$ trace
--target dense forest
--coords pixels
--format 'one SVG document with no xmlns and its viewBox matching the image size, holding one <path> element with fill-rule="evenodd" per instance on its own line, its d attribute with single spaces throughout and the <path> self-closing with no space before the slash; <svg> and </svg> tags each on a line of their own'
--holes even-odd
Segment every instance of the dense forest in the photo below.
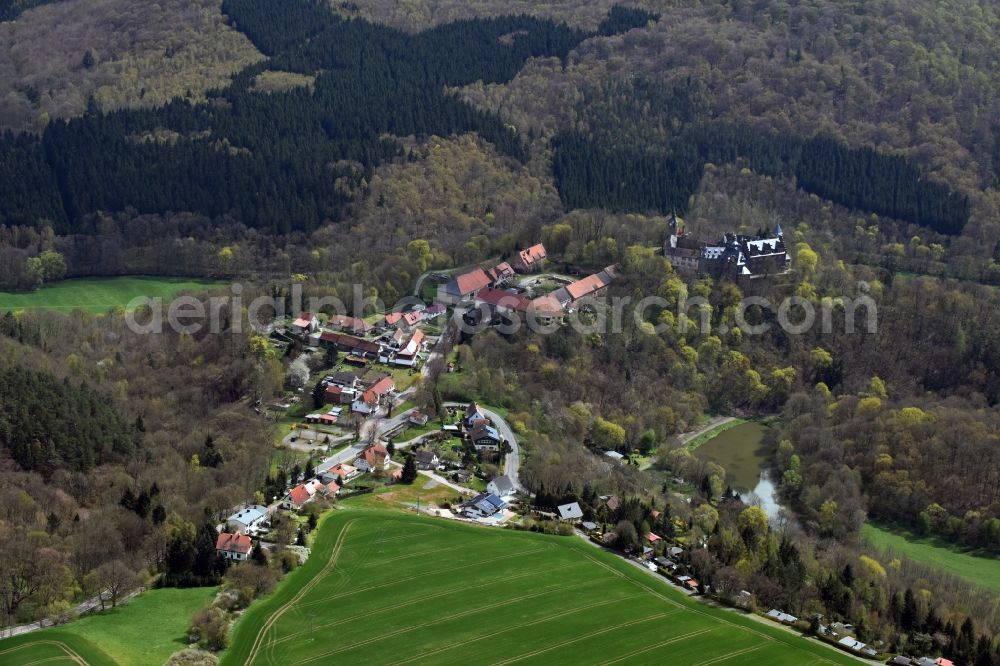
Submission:
<svg viewBox="0 0 1000 666">
<path fill-rule="evenodd" d="M 15 367 L 0 370 L 0 439 L 10 456 L 25 470 L 37 471 L 48 477 L 59 467 L 85 472 L 97 465 L 120 463 L 133 453 L 141 433 L 127 426 L 106 398 L 86 385 L 60 381 L 48 374 Z M 8 313 L 0 323 L 0 335 L 16 335 L 17 321 Z"/>
<path fill-rule="evenodd" d="M 674 211 L 685 212 L 690 198 L 699 185 L 705 161 L 723 165 L 744 158 L 754 171 L 767 175 L 794 176 L 803 189 L 850 208 L 929 227 L 942 234 L 959 235 L 969 218 L 970 206 L 968 198 L 941 184 L 926 180 L 912 163 L 899 155 L 884 155 L 868 147 L 853 149 L 838 140 L 819 136 L 804 140 L 770 131 L 719 122 L 701 123 L 680 131 L 677 137 L 658 150 L 627 151 L 590 143 L 578 134 L 564 133 L 554 137 L 553 174 L 566 208 L 600 207 L 618 211 L 657 212 L 664 214 Z"/>
</svg>

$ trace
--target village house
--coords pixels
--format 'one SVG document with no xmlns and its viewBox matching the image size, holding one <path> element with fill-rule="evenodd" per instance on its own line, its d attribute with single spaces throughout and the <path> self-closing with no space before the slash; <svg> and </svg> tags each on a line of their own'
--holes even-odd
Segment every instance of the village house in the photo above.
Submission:
<svg viewBox="0 0 1000 666">
<path fill-rule="evenodd" d="M 512 481 L 506 474 L 492 479 L 487 485 L 487 491 L 505 500 L 509 500 L 515 493 L 516 489 Z"/>
<path fill-rule="evenodd" d="M 385 445 L 381 443 L 366 447 L 357 457 L 355 463 L 358 469 L 364 472 L 371 472 L 377 469 L 388 469 L 390 462 L 390 455 Z"/>
<path fill-rule="evenodd" d="M 434 304 L 424 309 L 420 314 L 423 321 L 431 321 L 444 314 L 447 310 L 445 306 L 440 304 Z"/>
<path fill-rule="evenodd" d="M 579 503 L 574 502 L 562 505 L 557 506 L 558 515 L 560 520 L 571 520 L 575 521 L 583 518 L 583 513 Z"/>
<path fill-rule="evenodd" d="M 480 425 L 485 425 L 491 423 L 479 406 L 476 402 L 471 402 L 466 408 L 463 423 L 467 429 L 470 429 Z"/>
<path fill-rule="evenodd" d="M 308 334 L 318 331 L 320 326 L 320 320 L 312 313 L 303 311 L 299 315 L 292 323 L 291 327 L 294 332 L 300 334 Z"/>
<path fill-rule="evenodd" d="M 269 515 L 268 507 L 260 505 L 249 505 L 233 513 L 227 520 L 226 525 L 227 529 L 237 533 L 247 534 L 255 531 L 263 524 L 267 522 Z"/>
<path fill-rule="evenodd" d="M 599 272 L 560 288 L 551 294 L 564 308 L 576 305 L 582 300 L 593 296 L 598 292 L 604 289 L 613 281 L 615 270 L 612 265 Z"/>
<path fill-rule="evenodd" d="M 518 251 L 514 260 L 513 266 L 517 271 L 527 273 L 535 272 L 541 270 L 547 258 L 547 253 L 543 244 L 539 243 L 528 248 Z"/>
<path fill-rule="evenodd" d="M 414 452 L 414 459 L 415 465 L 418 470 L 435 470 L 440 463 L 438 456 L 432 451 L 422 449 Z"/>
<path fill-rule="evenodd" d="M 324 398 L 325 402 L 333 404 L 350 404 L 358 398 L 358 393 L 357 389 L 334 384 L 328 384 L 324 390 Z"/>
<path fill-rule="evenodd" d="M 477 451 L 499 452 L 502 440 L 497 430 L 491 425 L 483 425 L 475 426 L 469 433 L 469 438 Z"/>
<path fill-rule="evenodd" d="M 477 268 L 454 277 L 448 282 L 440 286 L 437 299 L 442 303 L 455 304 L 469 301 L 475 298 L 479 291 L 489 286 L 493 281 L 483 268 Z"/>
<path fill-rule="evenodd" d="M 342 485 L 356 478 L 361 472 L 353 466 L 345 463 L 341 463 L 334 466 L 325 471 L 320 477 L 326 481 L 333 481 L 340 479 L 340 484 Z"/>
<path fill-rule="evenodd" d="M 332 329 L 347 332 L 357 336 L 363 336 L 369 334 L 372 327 L 361 319 L 354 317 L 343 315 L 332 315 L 328 321 L 327 326 Z"/>
<path fill-rule="evenodd" d="M 424 426 L 428 423 L 429 419 L 428 415 L 418 410 L 413 410 L 408 417 L 408 423 L 417 426 Z"/>
<path fill-rule="evenodd" d="M 252 543 L 251 538 L 243 534 L 222 532 L 217 536 L 216 549 L 217 554 L 227 559 L 238 561 L 244 561 L 248 559 L 252 551 Z"/>
<path fill-rule="evenodd" d="M 506 508 L 508 504 L 495 495 L 487 493 L 481 493 L 469 501 L 462 505 L 461 513 L 467 517 L 478 519 L 491 517 Z"/>
<path fill-rule="evenodd" d="M 412 334 L 409 338 L 399 349 L 392 360 L 393 364 L 411 366 L 417 362 L 417 355 L 422 349 L 426 337 L 422 330 L 413 330 Z"/>
<path fill-rule="evenodd" d="M 409 330 L 418 324 L 422 319 L 421 313 L 417 311 L 409 311 L 407 312 L 391 312 L 387 314 L 383 320 L 382 324 L 384 328 L 389 329 L 395 328 Z"/>
<path fill-rule="evenodd" d="M 496 287 L 502 286 L 515 277 L 515 272 L 512 266 L 507 262 L 502 262 L 493 268 L 485 270 L 491 281 L 491 286 Z"/>
<path fill-rule="evenodd" d="M 352 405 L 352 411 L 367 415 L 372 413 L 376 410 L 395 388 L 394 382 L 391 377 L 385 377 L 377 382 L 365 391 Z"/>
<path fill-rule="evenodd" d="M 318 491 L 325 485 L 321 480 L 314 478 L 295 487 L 289 492 L 288 497 L 285 504 L 291 508 L 297 509 L 312 500 Z"/>
</svg>

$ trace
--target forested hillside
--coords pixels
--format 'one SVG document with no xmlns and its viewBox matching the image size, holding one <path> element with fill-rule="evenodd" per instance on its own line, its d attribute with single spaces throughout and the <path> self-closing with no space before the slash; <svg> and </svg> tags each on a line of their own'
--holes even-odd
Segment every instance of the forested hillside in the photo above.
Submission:
<svg viewBox="0 0 1000 666">
<path fill-rule="evenodd" d="M 61 0 L 20 14 L 16 20 L 0 23 L 0 86 L 5 92 L 0 98 L 0 129 L 42 131 L 50 119 L 80 116 L 89 109 L 112 109 L 160 106 L 176 96 L 202 102 L 206 91 L 227 85 L 231 75 L 262 57 L 245 36 L 226 25 L 219 8 L 220 0 L 170 0 L 142 4 L 121 0 Z M 16 2 L 15 6 L 40 3 Z"/>
</svg>

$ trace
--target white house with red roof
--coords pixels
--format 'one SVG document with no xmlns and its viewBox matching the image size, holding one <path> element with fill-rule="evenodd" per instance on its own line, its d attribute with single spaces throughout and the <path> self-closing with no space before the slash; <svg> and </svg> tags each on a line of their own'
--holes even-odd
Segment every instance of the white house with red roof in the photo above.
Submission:
<svg viewBox="0 0 1000 666">
<path fill-rule="evenodd" d="M 301 334 L 306 334 L 318 331 L 320 327 L 319 319 L 312 313 L 303 310 L 299 315 L 292 323 L 291 327 L 294 332 Z"/>
<path fill-rule="evenodd" d="M 391 377 L 385 377 L 377 382 L 365 391 L 360 398 L 352 404 L 352 411 L 364 414 L 370 414 L 377 410 L 383 399 L 387 397 L 395 388 L 394 382 Z"/>
<path fill-rule="evenodd" d="M 216 547 L 217 554 L 229 559 L 237 561 L 244 561 L 248 559 L 252 549 L 252 542 L 249 536 L 237 533 L 233 533 L 221 532 L 217 538 Z"/>
<path fill-rule="evenodd" d="M 367 447 L 360 453 L 354 463 L 360 471 L 371 472 L 377 469 L 388 469 L 390 462 L 390 455 L 385 445 L 380 442 L 374 445 Z"/>
<path fill-rule="evenodd" d="M 516 255 L 514 259 L 513 267 L 520 272 L 535 272 L 541 270 L 547 258 L 547 253 L 543 244 L 539 243 L 528 248 L 520 250 Z"/>
</svg>

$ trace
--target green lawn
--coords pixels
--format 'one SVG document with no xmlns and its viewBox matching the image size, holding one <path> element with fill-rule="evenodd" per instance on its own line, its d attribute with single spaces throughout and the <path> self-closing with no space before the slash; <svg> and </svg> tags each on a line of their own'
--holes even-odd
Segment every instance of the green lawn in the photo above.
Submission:
<svg viewBox="0 0 1000 666">
<path fill-rule="evenodd" d="M 308 563 L 291 574 L 271 597 L 254 605 L 238 622 L 222 664 L 509 664 L 706 664 L 724 661 L 728 664 L 856 664 L 851 657 L 750 618 L 695 602 L 644 571 L 575 537 L 562 537 L 477 527 L 446 520 L 371 509 L 376 499 L 364 503 L 348 501 L 324 517 Z"/>
<path fill-rule="evenodd" d="M 66 625 L 0 641 L 0 664 L 26 664 L 57 655 L 62 649 L 55 643 L 62 643 L 79 654 L 91 665 L 116 664 L 131 666 L 161 666 L 172 653 L 187 647 L 187 631 L 191 617 L 199 610 L 210 604 L 216 592 L 216 588 L 189 588 L 185 589 L 154 589 L 143 593 L 116 609 L 88 615 Z"/>
<path fill-rule="evenodd" d="M 862 535 L 872 545 L 890 555 L 902 555 L 917 562 L 938 568 L 992 592 L 1000 594 L 1000 558 L 980 557 L 962 551 L 940 540 L 924 538 L 898 533 L 867 523 L 862 526 Z"/>
<path fill-rule="evenodd" d="M 223 283 L 214 281 L 151 277 L 130 276 L 109 278 L 82 278 L 66 280 L 46 285 L 36 291 L 23 293 L 0 292 L 0 311 L 24 309 L 51 309 L 69 312 L 78 309 L 100 314 L 119 306 L 125 306 L 133 299 L 141 296 L 168 299 L 185 290 L 200 291 Z"/>
</svg>

